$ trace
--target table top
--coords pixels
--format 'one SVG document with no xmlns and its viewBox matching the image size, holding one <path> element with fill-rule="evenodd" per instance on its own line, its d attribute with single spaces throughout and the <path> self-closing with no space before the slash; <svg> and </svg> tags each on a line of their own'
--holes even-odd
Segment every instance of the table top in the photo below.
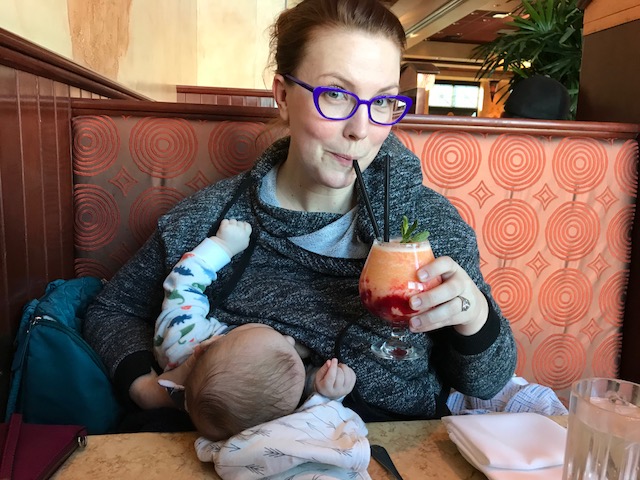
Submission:
<svg viewBox="0 0 640 480">
<path fill-rule="evenodd" d="M 139 480 L 171 479 L 176 480 L 219 479 L 212 463 L 202 463 L 197 459 L 194 447 L 197 432 L 179 433 L 145 433 L 89 436 L 87 446 L 74 452 L 71 456 L 52 478 L 56 480 L 75 480 L 81 478 L 96 480 L 108 479 Z M 424 480 L 482 480 L 487 478 L 467 462 L 459 453 L 456 446 L 449 438 L 444 424 L 439 420 L 426 421 L 367 423 L 369 443 L 384 445 L 405 480 L 419 479 Z M 373 459 L 368 469 L 373 480 L 392 480 L 391 476 Z M 552 417 L 562 425 L 566 427 L 566 417 Z"/>
</svg>

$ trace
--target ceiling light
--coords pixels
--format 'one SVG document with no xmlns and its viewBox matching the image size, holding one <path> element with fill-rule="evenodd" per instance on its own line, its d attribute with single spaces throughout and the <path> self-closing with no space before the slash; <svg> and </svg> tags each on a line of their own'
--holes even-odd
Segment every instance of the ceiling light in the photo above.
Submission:
<svg viewBox="0 0 640 480">
<path fill-rule="evenodd" d="M 497 13 L 493 15 L 492 16 L 492 17 L 498 19 L 502 19 L 507 17 L 511 15 L 508 13 Z"/>
</svg>

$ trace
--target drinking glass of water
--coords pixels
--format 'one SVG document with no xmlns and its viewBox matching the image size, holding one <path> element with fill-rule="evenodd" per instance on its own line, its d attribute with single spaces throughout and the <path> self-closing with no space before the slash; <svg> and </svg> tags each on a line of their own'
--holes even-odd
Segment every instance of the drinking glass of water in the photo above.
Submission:
<svg viewBox="0 0 640 480">
<path fill-rule="evenodd" d="M 605 480 L 640 480 L 640 385 L 622 380 L 602 378 L 591 378 L 578 381 L 572 387 L 570 399 L 567 440 L 563 476 L 563 480 Z"/>
</svg>

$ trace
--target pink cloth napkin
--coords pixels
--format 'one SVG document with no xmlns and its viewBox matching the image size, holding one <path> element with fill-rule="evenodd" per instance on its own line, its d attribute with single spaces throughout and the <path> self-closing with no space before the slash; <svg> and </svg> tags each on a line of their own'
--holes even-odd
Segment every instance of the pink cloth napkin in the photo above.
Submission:
<svg viewBox="0 0 640 480">
<path fill-rule="evenodd" d="M 462 455 L 473 465 L 481 471 L 491 480 L 524 480 L 543 479 L 548 480 L 561 479 L 566 439 L 566 429 L 547 417 L 534 413 L 500 413 L 492 414 L 453 416 L 442 417 L 451 439 L 457 446 Z"/>
</svg>

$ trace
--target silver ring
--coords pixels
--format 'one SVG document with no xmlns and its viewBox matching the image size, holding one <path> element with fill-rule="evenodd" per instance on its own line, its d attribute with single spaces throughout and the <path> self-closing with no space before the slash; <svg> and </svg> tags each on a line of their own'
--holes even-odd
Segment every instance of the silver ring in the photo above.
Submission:
<svg viewBox="0 0 640 480">
<path fill-rule="evenodd" d="M 466 312 L 470 307 L 470 302 L 467 298 L 460 295 L 456 297 L 461 300 L 461 312 Z"/>
</svg>

